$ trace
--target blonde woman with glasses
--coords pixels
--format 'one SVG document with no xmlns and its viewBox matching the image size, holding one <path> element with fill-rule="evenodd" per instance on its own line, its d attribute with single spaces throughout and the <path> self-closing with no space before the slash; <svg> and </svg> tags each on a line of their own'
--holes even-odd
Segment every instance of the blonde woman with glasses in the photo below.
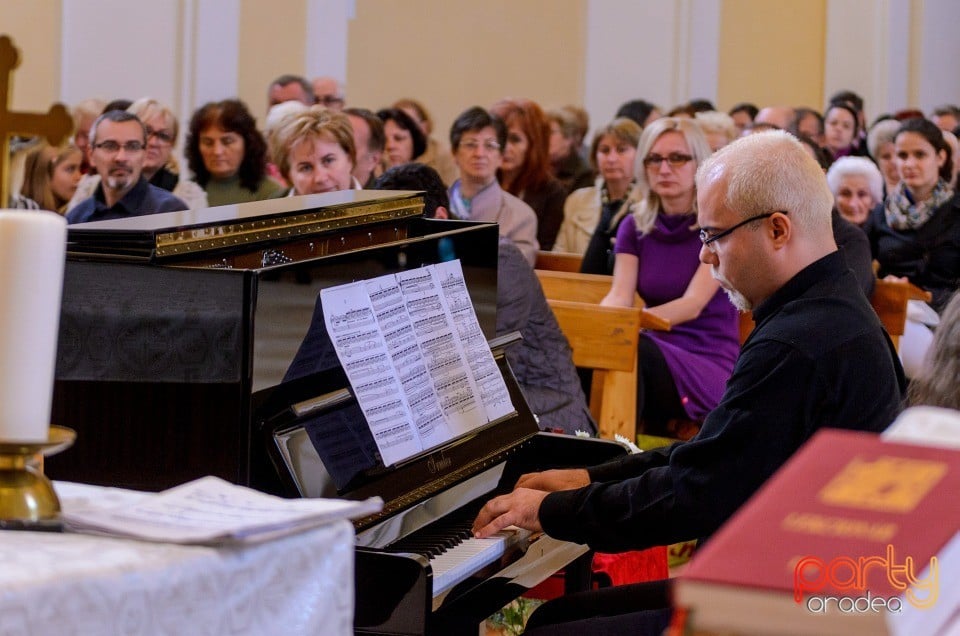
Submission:
<svg viewBox="0 0 960 636">
<path fill-rule="evenodd" d="M 635 292 L 640 294 L 651 312 L 672 322 L 669 332 L 645 332 L 640 336 L 637 414 L 645 433 L 664 434 L 671 419 L 701 419 L 717 405 L 739 350 L 737 312 L 722 292 L 709 267 L 699 262 L 700 249 L 704 249 L 696 224 L 695 170 L 712 153 L 700 126 L 692 120 L 668 117 L 654 121 L 641 134 L 634 173 L 636 184 L 628 200 L 628 211 L 617 233 L 612 288 L 601 304 L 632 307 Z"/>
</svg>

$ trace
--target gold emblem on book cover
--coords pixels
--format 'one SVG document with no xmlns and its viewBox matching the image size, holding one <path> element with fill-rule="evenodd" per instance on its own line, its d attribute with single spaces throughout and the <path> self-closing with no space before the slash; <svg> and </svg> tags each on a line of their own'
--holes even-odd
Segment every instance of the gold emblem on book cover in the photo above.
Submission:
<svg viewBox="0 0 960 636">
<path fill-rule="evenodd" d="M 825 504 L 862 509 L 906 513 L 912 511 L 938 482 L 947 474 L 948 466 L 942 462 L 886 456 L 881 456 L 870 461 L 855 457 L 818 493 L 818 499 Z"/>
</svg>

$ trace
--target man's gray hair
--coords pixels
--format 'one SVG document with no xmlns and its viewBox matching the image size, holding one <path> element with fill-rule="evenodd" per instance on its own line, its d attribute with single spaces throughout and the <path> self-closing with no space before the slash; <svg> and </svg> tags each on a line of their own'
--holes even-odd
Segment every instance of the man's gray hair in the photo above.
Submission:
<svg viewBox="0 0 960 636">
<path fill-rule="evenodd" d="M 833 198 L 821 168 L 793 135 L 783 131 L 768 131 L 743 137 L 719 150 L 699 166 L 696 179 L 699 190 L 705 180 L 721 177 L 726 181 L 726 206 L 746 218 L 774 211 L 786 211 L 793 225 L 804 234 L 815 235 L 825 231 L 830 233 Z"/>
<path fill-rule="evenodd" d="M 99 116 L 94 122 L 90 129 L 89 136 L 92 147 L 96 142 L 96 135 L 98 127 L 102 121 L 107 120 L 116 123 L 120 123 L 130 121 L 135 121 L 139 124 L 143 134 L 143 143 L 146 144 L 146 129 L 142 121 L 134 114 L 125 110 L 111 110 Z"/>
</svg>

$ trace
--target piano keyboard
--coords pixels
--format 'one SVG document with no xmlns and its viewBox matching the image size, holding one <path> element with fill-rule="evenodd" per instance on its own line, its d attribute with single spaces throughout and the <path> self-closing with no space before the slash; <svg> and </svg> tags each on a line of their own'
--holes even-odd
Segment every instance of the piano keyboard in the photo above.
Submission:
<svg viewBox="0 0 960 636">
<path fill-rule="evenodd" d="M 438 596 L 486 566 L 495 562 L 506 553 L 507 549 L 518 543 L 530 535 L 528 531 L 517 529 L 507 529 L 491 537 L 484 539 L 474 538 L 471 531 L 472 523 L 480 508 L 479 504 L 470 504 L 456 511 L 438 523 L 432 524 L 393 543 L 386 549 L 391 552 L 410 552 L 422 554 L 429 559 L 433 574 L 433 597 Z"/>
</svg>

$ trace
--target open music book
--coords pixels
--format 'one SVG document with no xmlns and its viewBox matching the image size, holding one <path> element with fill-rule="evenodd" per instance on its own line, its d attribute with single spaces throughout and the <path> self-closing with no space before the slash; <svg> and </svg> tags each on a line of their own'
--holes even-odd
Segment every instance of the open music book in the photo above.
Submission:
<svg viewBox="0 0 960 636">
<path fill-rule="evenodd" d="M 83 485 L 58 483 L 56 489 L 62 491 L 64 527 L 69 531 L 179 544 L 214 544 L 253 543 L 288 535 L 338 520 L 357 518 L 378 512 L 383 502 L 378 498 L 356 501 L 333 499 L 285 499 L 232 484 L 217 477 L 207 476 L 159 493 L 143 493 L 116 489 L 108 496 L 84 496 Z"/>
<path fill-rule="evenodd" d="M 385 465 L 393 464 L 451 440 L 515 411 L 509 393 L 481 330 L 467 289 L 459 259 L 321 290 L 324 321 L 338 357 L 349 380 Z"/>
</svg>

